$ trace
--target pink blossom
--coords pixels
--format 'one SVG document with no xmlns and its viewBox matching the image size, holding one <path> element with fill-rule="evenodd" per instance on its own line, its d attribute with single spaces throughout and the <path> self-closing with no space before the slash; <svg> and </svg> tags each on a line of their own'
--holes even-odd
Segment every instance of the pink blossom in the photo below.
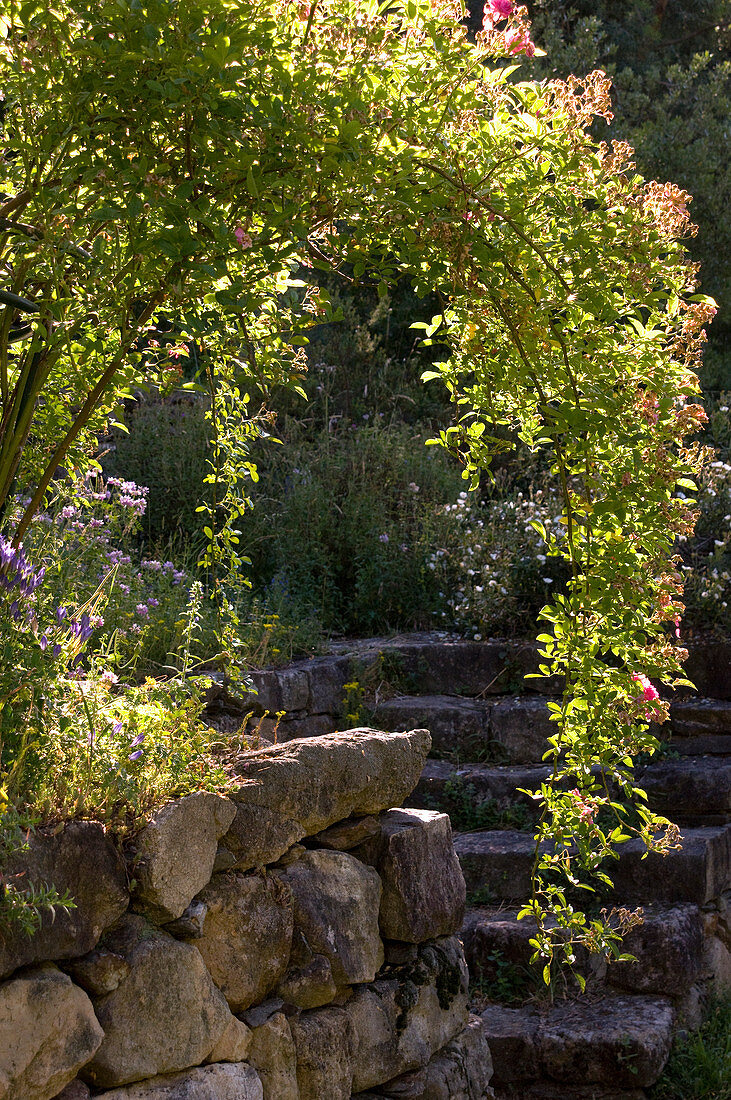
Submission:
<svg viewBox="0 0 731 1100">
<path fill-rule="evenodd" d="M 676 639 L 680 639 L 680 619 L 677 617 L 673 620 L 675 628 L 674 632 Z"/>
<path fill-rule="evenodd" d="M 253 243 L 251 237 L 243 228 L 239 223 L 234 230 L 234 234 L 241 248 L 245 250 L 251 248 Z"/>
<path fill-rule="evenodd" d="M 497 21 L 509 18 L 513 11 L 513 0 L 487 0 L 484 6 L 483 29 L 490 29 Z"/>
<path fill-rule="evenodd" d="M 659 694 L 648 678 L 643 674 L 632 673 L 632 679 L 642 687 L 643 691 L 641 698 L 648 702 L 653 702 L 659 699 Z"/>
<path fill-rule="evenodd" d="M 511 30 L 505 36 L 505 44 L 509 53 L 514 54 L 524 53 L 529 58 L 533 57 L 535 53 L 535 47 L 526 31 Z"/>
</svg>

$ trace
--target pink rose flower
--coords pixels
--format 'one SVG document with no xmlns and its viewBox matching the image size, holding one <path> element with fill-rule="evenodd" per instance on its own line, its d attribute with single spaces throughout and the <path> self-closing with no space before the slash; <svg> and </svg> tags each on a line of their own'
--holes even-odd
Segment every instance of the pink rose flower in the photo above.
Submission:
<svg viewBox="0 0 731 1100">
<path fill-rule="evenodd" d="M 513 30 L 508 32 L 505 37 L 505 44 L 509 53 L 514 54 L 524 53 L 529 59 L 535 55 L 535 47 L 526 31 Z"/>
</svg>

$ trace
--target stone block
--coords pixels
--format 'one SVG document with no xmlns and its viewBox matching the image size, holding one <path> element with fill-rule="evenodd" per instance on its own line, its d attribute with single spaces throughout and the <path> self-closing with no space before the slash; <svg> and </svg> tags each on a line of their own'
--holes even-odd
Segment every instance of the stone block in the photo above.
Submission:
<svg viewBox="0 0 731 1100">
<path fill-rule="evenodd" d="M 251 671 L 250 675 L 256 693 L 245 696 L 246 709 L 253 709 L 258 715 L 266 711 L 273 716 L 281 712 L 287 713 L 307 710 L 310 702 L 310 686 L 306 669 L 296 664 L 295 666 L 276 670 Z"/>
<path fill-rule="evenodd" d="M 103 1039 L 103 1033 L 87 995 L 64 974 L 52 965 L 47 964 L 40 967 L 26 970 L 20 975 L 0 985 L 0 1095 L 5 1100 L 51 1100 L 75 1078 L 79 1070 L 95 1053 Z"/>
<path fill-rule="evenodd" d="M 242 782 L 232 795 L 237 807 L 236 816 L 225 840 L 226 846 L 236 854 L 239 869 L 244 870 L 274 862 L 289 848 L 303 837 L 313 835 L 351 815 L 373 814 L 401 802 L 416 784 L 430 746 L 430 738 L 426 729 L 392 734 L 366 728 L 324 737 L 294 741 L 240 756 L 235 769 Z"/>
<path fill-rule="evenodd" d="M 105 948 L 98 948 L 79 959 L 64 964 L 62 968 L 90 995 L 99 996 L 113 991 L 128 974 L 130 969 L 129 965 L 123 957 Z"/>
<path fill-rule="evenodd" d="M 546 699 L 540 696 L 521 696 L 496 702 L 491 711 L 490 718 L 490 733 L 492 741 L 500 747 L 508 763 L 515 764 L 526 764 L 539 763 L 549 748 L 547 739 L 557 731 L 557 726 L 549 721 L 550 713 L 546 704 Z"/>
<path fill-rule="evenodd" d="M 224 1062 L 237 1063 L 243 1062 L 246 1058 L 252 1041 L 252 1030 L 242 1021 L 231 1015 L 227 1028 L 207 1057 L 205 1062 L 212 1063 Z"/>
<path fill-rule="evenodd" d="M 423 727 L 429 730 L 432 740 L 432 751 L 435 755 L 461 759 L 488 758 L 502 751 L 501 746 L 494 744 L 490 726 L 490 716 L 494 703 L 485 701 L 451 696 L 424 695 L 395 697 L 381 702 L 376 711 L 376 720 L 387 729 L 393 730 L 417 727 Z"/>
<path fill-rule="evenodd" d="M 40 831 L 30 836 L 28 850 L 14 855 L 3 869 L 5 875 L 23 872 L 25 882 L 53 884 L 61 894 L 68 892 L 74 900 L 75 908 L 65 911 L 58 907 L 55 914 L 43 913 L 41 928 L 31 938 L 20 932 L 8 934 L 0 945 L 0 977 L 6 976 L 19 967 L 49 960 L 60 960 L 83 955 L 94 947 L 105 929 L 123 914 L 129 903 L 126 872 L 123 860 L 101 825 L 90 822 L 71 822 L 55 835 Z"/>
<path fill-rule="evenodd" d="M 85 1066 L 81 1074 L 84 1080 L 99 1088 L 110 1088 L 197 1065 L 205 1059 L 229 1026 L 231 1015 L 223 995 L 215 986 L 198 951 L 188 944 L 179 942 L 138 916 L 128 914 L 107 936 L 105 945 L 126 959 L 131 971 L 115 990 L 93 1001 L 96 1015 L 104 1031 L 104 1038 L 92 1061 Z"/>
<path fill-rule="evenodd" d="M 471 1016 L 468 1025 L 433 1057 L 426 1068 L 426 1080 L 424 1088 L 416 1100 L 483 1100 L 492 1095 L 489 1085 L 492 1074 L 492 1059 L 482 1023 L 478 1016 Z"/>
<path fill-rule="evenodd" d="M 461 945 L 455 936 L 437 940 L 419 947 L 417 961 L 394 971 L 393 976 L 381 978 L 371 984 L 357 988 L 344 1008 L 352 1022 L 357 1043 L 353 1064 L 353 1092 L 364 1091 L 425 1066 L 433 1055 L 464 1029 L 468 1022 L 467 991 L 467 972 Z"/>
<path fill-rule="evenodd" d="M 360 817 L 351 817 L 324 830 L 311 838 L 311 842 L 316 846 L 338 851 L 348 851 L 368 840 L 378 836 L 380 832 L 379 819 L 372 814 Z"/>
<path fill-rule="evenodd" d="M 308 852 L 290 867 L 272 872 L 291 891 L 294 909 L 295 945 L 299 944 L 299 956 L 293 951 L 293 964 L 306 967 L 313 955 L 323 955 L 329 963 L 333 979 L 337 987 L 372 981 L 384 961 L 383 946 L 379 933 L 378 917 L 381 897 L 381 882 L 375 870 L 365 866 L 353 856 L 343 852 L 317 850 Z M 302 943 L 307 945 L 308 955 L 302 957 Z"/>
<path fill-rule="evenodd" d="M 296 1051 L 297 1063 L 297 1082 L 300 1100 L 350 1100 L 352 1090 L 353 1054 L 356 1040 L 349 1014 L 343 1008 L 329 1007 L 303 1013 L 289 1021 Z"/>
<path fill-rule="evenodd" d="M 273 990 L 284 974 L 289 961 L 292 941 L 293 917 L 292 901 L 288 889 L 273 875 L 228 873 L 215 877 L 197 897 L 207 908 L 200 935 L 191 941 L 200 954 L 214 982 L 223 993 L 232 1011 L 237 1013 L 262 1000 Z"/>
<path fill-rule="evenodd" d="M 388 810 L 379 817 L 381 831 L 376 850 L 374 864 L 383 884 L 380 911 L 380 925 L 383 938 L 417 943 L 456 933 L 461 926 L 465 902 L 465 885 L 459 862 L 454 851 L 450 821 L 447 815 L 429 810 Z"/>
<path fill-rule="evenodd" d="M 300 967 L 290 968 L 279 984 L 276 990 L 285 1003 L 301 1009 L 310 1009 L 325 1006 L 335 999 L 338 991 L 332 973 L 330 961 L 324 955 L 314 954 L 310 960 Z"/>
<path fill-rule="evenodd" d="M 636 956 L 637 962 L 613 962 L 607 969 L 607 984 L 632 992 L 665 994 L 674 997 L 686 992 L 698 978 L 702 969 L 704 943 L 702 915 L 696 906 L 686 905 L 656 912 L 648 911 L 644 913 L 643 924 L 631 930 L 623 940 L 622 951 Z"/>
<path fill-rule="evenodd" d="M 156 922 L 163 923 L 175 920 L 181 916 L 193 898 L 209 882 L 217 855 L 218 843 L 233 821 L 236 811 L 234 804 L 222 795 L 200 791 L 171 802 L 155 813 L 146 827 L 136 838 L 131 850 L 133 861 L 133 873 L 137 883 L 135 891 L 135 907 Z"/>
<path fill-rule="evenodd" d="M 261 1082 L 255 1070 L 248 1064 L 216 1064 L 169 1075 L 159 1076 L 134 1084 L 97 1094 L 98 1100 L 264 1100 Z"/>
<path fill-rule="evenodd" d="M 288 1020 L 282 1012 L 276 1012 L 254 1029 L 248 1057 L 250 1062 L 256 1069 L 262 1082 L 263 1100 L 301 1100 L 297 1080 L 297 1057 L 295 1045 Z"/>
<path fill-rule="evenodd" d="M 627 1089 L 647 1087 L 656 1081 L 668 1057 L 672 1041 L 673 1011 L 667 998 L 619 995 L 593 1000 L 562 1001 L 542 1008 L 530 1006 L 514 1009 L 492 1004 L 481 1016 L 493 1060 L 495 1087 L 520 1085 L 518 1095 L 527 1095 L 527 1084 L 544 1078 L 570 1086 L 579 1080 L 585 1088 L 596 1085 L 606 1088 Z"/>
</svg>

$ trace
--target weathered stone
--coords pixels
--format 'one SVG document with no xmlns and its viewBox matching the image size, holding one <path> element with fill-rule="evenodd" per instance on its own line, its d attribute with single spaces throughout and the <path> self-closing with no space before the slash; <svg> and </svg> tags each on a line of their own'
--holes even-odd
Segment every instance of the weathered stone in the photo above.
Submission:
<svg viewBox="0 0 731 1100">
<path fill-rule="evenodd" d="M 379 921 L 384 938 L 417 943 L 457 932 L 461 926 L 465 902 L 464 879 L 453 846 L 450 821 L 447 815 L 429 810 L 388 810 L 380 816 L 380 831 L 374 862 L 383 884 Z"/>
<path fill-rule="evenodd" d="M 90 994 L 96 996 L 112 992 L 129 975 L 130 967 L 126 960 L 120 955 L 105 948 L 98 948 L 88 954 L 65 965 L 64 969 L 70 974 L 74 981 Z"/>
<path fill-rule="evenodd" d="M 609 869 L 614 883 L 614 896 L 623 902 L 658 903 L 688 902 L 702 905 L 719 895 L 728 885 L 731 878 L 731 825 L 683 829 L 682 849 L 670 851 L 665 857 L 652 852 L 644 858 L 645 848 L 641 841 L 634 839 L 621 846 L 619 860 Z"/>
<path fill-rule="evenodd" d="M 251 671 L 250 676 L 257 695 L 246 695 L 246 709 L 259 714 L 266 712 L 273 715 L 283 712 L 302 711 L 310 708 L 310 685 L 306 670 L 300 664 L 293 667 L 275 670 Z"/>
<path fill-rule="evenodd" d="M 422 726 L 429 729 L 432 739 L 432 752 L 441 756 L 464 759 L 493 757 L 502 749 L 494 744 L 490 730 L 490 718 L 493 702 L 450 696 L 421 695 L 397 697 L 381 702 L 376 711 L 376 720 L 387 729 L 394 730 Z"/>
<path fill-rule="evenodd" d="M 622 951 L 636 956 L 638 962 L 622 962 L 611 964 L 607 972 L 608 984 L 633 992 L 664 994 L 675 997 L 689 989 L 701 973 L 704 943 L 702 915 L 696 906 L 685 905 L 657 912 L 645 911 L 642 925 L 634 929 L 623 938 Z"/>
<path fill-rule="evenodd" d="M 56 968 L 49 964 L 23 972 L 18 976 L 0 985 L 0 1094 L 4 1100 L 49 1100 L 75 1078 L 80 1068 L 91 1058 L 103 1039 L 103 1032 L 96 1018 L 89 997 Z"/>
<path fill-rule="evenodd" d="M 380 1093 L 389 1100 L 419 1100 L 423 1096 L 427 1081 L 427 1067 L 425 1066 L 419 1069 L 400 1076 L 380 1086 Z"/>
<path fill-rule="evenodd" d="M 199 952 L 191 945 L 179 942 L 138 916 L 128 915 L 108 934 L 105 945 L 125 958 L 130 966 L 130 973 L 117 989 L 95 1001 L 95 1011 L 105 1033 L 103 1042 L 93 1059 L 84 1069 L 81 1076 L 95 1086 L 109 1088 L 164 1073 L 175 1072 L 201 1063 L 226 1031 L 231 1015 L 223 996 L 213 983 Z"/>
<path fill-rule="evenodd" d="M 254 1029 L 248 1057 L 250 1062 L 256 1069 L 262 1081 L 263 1093 L 263 1100 L 301 1100 L 297 1082 L 297 1058 L 295 1045 L 287 1019 L 283 1013 L 277 1012 L 271 1016 L 263 1023 Z"/>
<path fill-rule="evenodd" d="M 352 1064 L 356 1039 L 349 1015 L 344 1008 L 327 1007 L 304 1013 L 291 1019 L 290 1026 L 296 1050 L 297 1064 L 297 1083 L 301 1100 L 350 1100 L 352 1089 Z"/>
<path fill-rule="evenodd" d="M 171 802 L 155 813 L 149 823 L 136 839 L 134 847 L 135 906 L 158 923 L 170 922 L 181 916 L 193 898 L 210 879 L 216 858 L 218 842 L 226 832 L 234 818 L 236 810 L 232 802 L 218 794 L 201 791 Z"/>
<path fill-rule="evenodd" d="M 633 996 L 608 996 L 596 1001 L 559 1002 L 543 1010 L 531 1007 L 512 1009 L 493 1004 L 481 1016 L 492 1055 L 496 1086 L 548 1077 L 549 1081 L 572 1083 L 578 1080 L 585 1086 L 596 1084 L 616 1088 L 647 1087 L 655 1082 L 668 1057 L 672 1040 L 673 1011 L 669 1001 L 661 997 Z"/>
<path fill-rule="evenodd" d="M 308 660 L 304 666 L 308 678 L 310 691 L 309 711 L 313 714 L 325 714 L 331 716 L 341 716 L 345 709 L 345 684 L 353 679 L 353 669 L 350 657 L 326 656 Z"/>
<path fill-rule="evenodd" d="M 294 741 L 257 752 L 242 755 L 235 768 L 243 783 L 232 796 L 237 804 L 237 814 L 224 843 L 237 855 L 239 869 L 243 870 L 273 862 L 302 837 L 315 834 L 352 814 L 363 815 L 376 813 L 401 802 L 416 784 L 430 746 L 430 738 L 427 730 L 413 730 L 407 733 L 390 734 L 365 728 L 315 739 Z"/>
<path fill-rule="evenodd" d="M 0 978 L 21 966 L 48 960 L 60 960 L 85 954 L 95 946 L 104 930 L 126 910 L 129 900 L 125 866 L 114 845 L 100 824 L 78 821 L 70 823 L 54 835 L 39 831 L 29 837 L 28 850 L 14 855 L 2 870 L 6 876 L 22 872 L 27 884 L 53 884 L 62 896 L 66 891 L 74 900 L 75 908 L 65 911 L 57 906 L 55 916 L 45 911 L 40 928 L 31 938 L 20 932 L 8 935 L 0 945 Z"/>
<path fill-rule="evenodd" d="M 306 846 L 298 843 L 293 845 L 271 866 L 280 868 L 287 867 L 301 858 L 307 850 Z"/>
<path fill-rule="evenodd" d="M 496 702 L 491 711 L 490 720 L 490 734 L 493 741 L 501 747 L 508 761 L 512 764 L 526 764 L 539 762 L 548 748 L 547 738 L 555 733 L 556 727 L 549 720 L 550 713 L 547 708 L 546 701 L 543 697 L 522 696 Z"/>
<path fill-rule="evenodd" d="M 542 1018 L 537 1008 L 527 1005 L 517 1009 L 497 1004 L 491 1004 L 480 1016 L 491 1054 L 494 1073 L 492 1080 L 493 1085 L 502 1086 L 517 1082 L 522 1085 L 539 1077 L 541 1072 L 538 1058 L 537 1043 L 538 1028 Z"/>
<path fill-rule="evenodd" d="M 241 1017 L 247 1024 L 250 1028 L 255 1029 L 262 1025 L 283 1008 L 284 1003 L 282 997 L 272 997 L 261 1003 L 251 1008 L 242 1013 Z"/>
<path fill-rule="evenodd" d="M 327 714 L 314 714 L 310 715 L 289 716 L 279 724 L 273 739 L 276 743 L 282 743 L 297 739 L 317 737 L 331 734 L 335 732 L 339 723 L 336 717 Z"/>
<path fill-rule="evenodd" d="M 426 1065 L 434 1053 L 456 1036 L 468 1023 L 467 992 L 467 972 L 461 945 L 455 936 L 419 946 L 418 962 L 399 969 L 395 975 L 356 989 L 346 1007 L 358 1041 L 353 1064 L 353 1091 L 366 1090 Z"/>
<path fill-rule="evenodd" d="M 208 909 L 207 904 L 196 897 L 187 907 L 181 916 L 176 920 L 168 923 L 164 926 L 165 930 L 177 938 L 188 939 L 195 939 L 201 937 Z"/>
<path fill-rule="evenodd" d="M 205 1062 L 212 1063 L 224 1062 L 237 1063 L 243 1062 L 246 1058 L 252 1041 L 252 1030 L 242 1021 L 231 1015 L 227 1028 L 207 1057 Z"/>
<path fill-rule="evenodd" d="M 578 1078 L 585 1083 L 599 1083 L 625 1087 L 647 1087 L 656 1081 L 668 1057 L 672 1041 L 673 1012 L 670 1002 L 664 998 L 617 997 L 593 1004 L 579 1003 L 560 1003 L 554 1006 L 549 1018 L 539 1029 L 537 1039 L 539 1059 L 545 1073 L 550 1079 L 573 1082 Z"/>
<path fill-rule="evenodd" d="M 233 853 L 223 845 L 219 844 L 217 850 L 212 870 L 212 874 L 222 873 L 234 867 L 237 861 Z"/>
<path fill-rule="evenodd" d="M 513 830 L 491 831 L 458 834 L 454 840 L 454 845 L 464 876 L 468 895 L 478 890 L 488 891 L 492 899 L 512 899 L 523 900 L 530 894 L 530 879 L 535 843 L 531 834 Z"/>
<path fill-rule="evenodd" d="M 718 738 L 725 747 L 723 751 L 729 752 L 731 743 L 731 700 L 705 699 L 696 697 L 684 702 L 671 703 L 670 712 L 670 726 L 674 749 L 680 750 L 681 741 L 701 738 Z M 663 727 L 663 735 L 667 738 L 667 727 Z"/>
<path fill-rule="evenodd" d="M 679 823 L 692 825 L 723 824 L 731 818 L 731 760 L 711 757 L 691 757 L 678 760 L 666 760 L 652 763 L 637 771 L 637 784 L 646 791 L 651 808 Z"/>
<path fill-rule="evenodd" d="M 261 1082 L 255 1070 L 248 1064 L 217 1064 L 168 1075 L 160 1076 L 121 1088 L 98 1094 L 97 1100 L 264 1100 Z"/>
<path fill-rule="evenodd" d="M 302 1009 L 310 1009 L 320 1007 L 332 1002 L 337 994 L 337 987 L 333 978 L 330 962 L 324 955 L 316 954 L 305 965 L 288 970 L 276 989 L 286 1003 Z"/>
<path fill-rule="evenodd" d="M 78 1079 L 75 1079 L 64 1088 L 53 1100 L 90 1100 L 91 1094 L 90 1090 L 86 1084 Z"/>
<path fill-rule="evenodd" d="M 682 902 L 704 905 L 727 887 L 731 870 L 731 825 L 683 829 L 682 849 L 670 851 L 665 857 L 653 852 L 645 857 L 646 849 L 641 840 L 633 839 L 618 848 L 619 859 L 607 868 L 615 886 L 613 896 L 622 904 L 670 904 Z M 492 900 L 505 899 L 523 900 L 530 894 L 530 877 L 534 851 L 532 835 L 509 830 L 499 831 L 487 830 L 455 836 L 455 847 L 466 881 L 468 894 L 478 890 L 489 891 Z"/>
<path fill-rule="evenodd" d="M 311 838 L 312 842 L 321 847 L 339 851 L 347 851 L 380 834 L 380 826 L 378 818 L 373 815 L 369 815 L 361 817 L 354 817 L 338 823 L 319 833 Z"/>
<path fill-rule="evenodd" d="M 378 916 L 381 894 L 381 883 L 377 873 L 347 853 L 323 850 L 308 851 L 301 859 L 290 867 L 272 873 L 292 891 L 295 929 L 313 954 L 323 955 L 329 961 L 335 986 L 372 981 L 384 961 L 383 945 L 379 935 Z M 306 965 L 308 960 L 295 958 L 295 964 Z"/>
<path fill-rule="evenodd" d="M 492 1059 L 482 1023 L 478 1016 L 471 1016 L 466 1027 L 431 1059 L 427 1067 L 427 1078 L 423 1093 L 419 1095 L 418 1100 L 481 1100 L 490 1095 L 489 1085 L 492 1074 Z"/>
<path fill-rule="evenodd" d="M 290 955 L 293 923 L 292 903 L 288 891 L 274 875 L 240 874 L 230 873 L 215 877 L 199 896 L 207 909 L 201 935 L 192 941 L 202 957 L 215 983 L 224 994 L 232 1010 L 237 1013 L 260 1001 L 273 990 L 286 970 Z"/>
</svg>

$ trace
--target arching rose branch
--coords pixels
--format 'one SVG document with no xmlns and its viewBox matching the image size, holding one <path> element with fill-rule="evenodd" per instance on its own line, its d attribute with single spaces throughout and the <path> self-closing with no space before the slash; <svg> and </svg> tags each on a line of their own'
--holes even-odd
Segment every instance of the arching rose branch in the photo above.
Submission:
<svg viewBox="0 0 731 1100">
<path fill-rule="evenodd" d="M 307 6 L 272 0 L 164 0 L 37 3 L 11 0 L 3 19 L 3 140 L 0 250 L 10 294 L 0 318 L 0 509 L 16 485 L 32 497 L 15 535 L 21 538 L 60 464 L 85 468 L 100 426 L 126 388 L 149 380 L 165 385 L 172 361 L 152 326 L 161 320 L 175 332 L 175 350 L 192 346 L 216 417 L 214 476 L 224 489 L 207 521 L 211 563 L 241 569 L 234 518 L 245 504 L 249 440 L 266 422 L 258 406 L 279 385 L 297 386 L 305 329 L 328 316 L 324 295 L 300 284 L 304 264 L 390 285 L 406 274 L 422 293 L 438 291 L 445 305 L 429 330 L 451 353 L 434 371 L 453 394 L 458 418 L 440 440 L 460 455 L 471 483 L 488 474 L 497 429 L 513 431 L 528 447 L 548 449 L 563 495 L 562 535 L 542 532 L 547 552 L 565 557 L 572 571 L 568 589 L 543 610 L 543 672 L 565 676 L 564 701 L 553 706 L 552 779 L 543 786 L 530 911 L 539 921 L 537 944 L 549 963 L 558 947 L 570 959 L 576 942 L 612 952 L 618 931 L 612 920 L 588 922 L 565 888 L 592 883 L 616 845 L 635 832 L 656 849 L 675 843 L 676 831 L 649 813 L 631 775 L 633 757 L 656 746 L 647 721 L 667 709 L 652 691 L 682 681 L 676 625 L 682 610 L 673 538 L 693 526 L 692 504 L 676 491 L 689 486 L 702 454 L 685 440 L 702 422 L 695 371 L 712 302 L 694 295 L 695 273 L 684 252 L 687 196 L 670 185 L 645 184 L 634 172 L 628 147 L 595 145 L 587 130 L 596 116 L 609 116 L 609 84 L 602 73 L 544 84 L 509 82 L 504 60 L 534 51 L 525 7 L 490 0 L 476 44 L 467 42 L 457 0 L 319 0 Z M 36 307 L 30 321 L 17 311 L 19 297 Z M 637 806 L 631 817 L 618 793 Z"/>
</svg>

